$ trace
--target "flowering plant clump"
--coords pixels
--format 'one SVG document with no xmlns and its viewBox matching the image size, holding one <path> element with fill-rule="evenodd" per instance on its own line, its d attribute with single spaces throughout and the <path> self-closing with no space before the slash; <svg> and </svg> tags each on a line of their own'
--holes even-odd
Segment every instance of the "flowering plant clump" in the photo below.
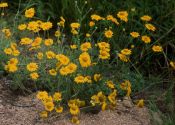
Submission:
<svg viewBox="0 0 175 125">
<path fill-rule="evenodd" d="M 14 39 L 13 33 L 10 28 L 3 28 L 1 31 L 3 35 L 1 39 L 9 42 L 4 45 L 4 43 L 0 46 L 3 47 L 3 54 L 7 57 L 4 64 L 4 68 L 8 75 L 12 80 L 14 85 L 24 90 L 27 86 L 31 86 L 36 90 L 46 90 L 37 92 L 37 97 L 42 103 L 45 109 L 39 114 L 43 118 L 47 118 L 50 112 L 62 113 L 64 108 L 69 108 L 73 123 L 79 124 L 79 116 L 81 108 L 85 106 L 99 107 L 103 110 L 110 109 L 114 109 L 117 103 L 116 100 L 118 94 L 130 97 L 134 83 L 127 79 L 119 79 L 113 74 L 107 74 L 111 67 L 119 67 L 116 62 L 119 62 L 125 64 L 132 62 L 132 57 L 137 45 L 134 40 L 148 47 L 152 52 L 159 53 L 163 53 L 163 47 L 159 44 L 153 41 L 150 35 L 145 33 L 156 32 L 156 28 L 150 21 L 153 19 L 149 16 L 145 15 L 140 18 L 140 21 L 144 23 L 144 27 L 147 32 L 131 31 L 124 35 L 130 39 L 132 44 L 126 47 L 126 46 L 121 49 L 115 46 L 119 43 L 113 43 L 113 37 L 119 38 L 118 33 L 115 32 L 113 27 L 119 27 L 129 22 L 129 12 L 123 10 L 118 12 L 114 15 L 108 15 L 104 17 L 96 14 L 92 14 L 88 23 L 88 32 L 83 33 L 82 29 L 83 25 L 80 21 L 76 21 L 69 24 L 71 38 L 67 39 L 65 31 L 66 21 L 62 16 L 57 24 L 57 29 L 55 30 L 52 22 L 48 21 L 38 20 L 35 17 L 36 13 L 35 8 L 29 8 L 25 10 L 24 15 L 27 21 L 22 23 L 17 26 L 17 30 L 25 33 L 20 35 L 20 40 Z M 143 107 L 143 99 L 138 102 L 138 107 Z M 0 8 L 9 6 L 8 5 L 0 3 Z M 171 66 L 175 68 L 175 63 L 171 61 Z M 102 27 L 99 32 L 98 27 Z M 50 31 L 56 30 L 51 33 Z M 25 35 L 27 34 L 33 34 L 31 35 Z"/>
</svg>

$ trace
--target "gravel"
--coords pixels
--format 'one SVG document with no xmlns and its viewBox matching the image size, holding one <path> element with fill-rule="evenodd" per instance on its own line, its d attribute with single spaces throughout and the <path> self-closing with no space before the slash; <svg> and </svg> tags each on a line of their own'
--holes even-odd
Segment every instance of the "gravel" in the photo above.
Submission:
<svg viewBox="0 0 175 125">
<path fill-rule="evenodd" d="M 24 96 L 15 96 L 13 95 L 0 84 L 0 125 L 71 125 L 69 115 L 63 115 L 55 117 L 55 116 L 49 118 L 44 120 L 39 119 L 38 112 L 38 111 L 42 109 L 42 107 L 38 101 L 38 100 L 34 99 L 35 95 L 35 94 L 28 96 L 22 97 Z M 129 99 L 129 106 L 127 106 L 127 103 L 122 101 L 118 101 L 117 106 L 115 110 L 110 110 L 102 111 L 97 114 L 89 114 L 81 113 L 80 118 L 80 125 L 150 125 L 150 116 L 147 108 L 146 107 L 142 108 L 139 108 L 133 105 L 131 101 Z"/>
</svg>

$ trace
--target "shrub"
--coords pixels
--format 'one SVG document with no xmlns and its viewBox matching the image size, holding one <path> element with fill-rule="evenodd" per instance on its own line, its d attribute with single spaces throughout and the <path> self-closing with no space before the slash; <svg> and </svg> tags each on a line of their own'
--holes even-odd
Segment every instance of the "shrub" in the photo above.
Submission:
<svg viewBox="0 0 175 125">
<path fill-rule="evenodd" d="M 123 10 L 116 12 L 116 14 L 110 15 L 110 14 L 101 16 L 96 13 L 91 14 L 88 23 L 84 22 L 85 18 L 87 18 L 89 14 L 88 9 L 85 13 L 86 17 L 82 17 L 83 13 L 76 19 L 66 26 L 66 21 L 62 15 L 56 27 L 56 31 L 54 31 L 54 23 L 48 20 L 46 21 L 40 20 L 35 16 L 37 12 L 34 7 L 28 7 L 23 13 L 22 17 L 25 22 L 20 22 L 18 26 L 12 30 L 13 32 L 7 27 L 2 29 L 1 44 L 1 52 L 3 49 L 4 62 L 5 60 L 4 69 L 9 73 L 8 77 L 12 79 L 14 87 L 24 89 L 28 87 L 39 91 L 36 97 L 41 100 L 45 108 L 45 110 L 39 114 L 43 117 L 47 117 L 49 112 L 54 110 L 58 113 L 63 112 L 63 105 L 68 104 L 64 107 L 70 108 L 70 112 L 72 115 L 72 123 L 79 123 L 78 116 L 80 112 L 80 108 L 84 106 L 100 106 L 102 110 L 109 109 L 113 109 L 116 105 L 116 99 L 117 95 L 130 97 L 132 91 L 138 91 L 143 84 L 136 84 L 136 82 L 143 82 L 142 75 L 136 67 L 139 61 L 147 62 L 148 55 L 155 57 L 165 55 L 163 48 L 156 38 L 157 27 L 152 22 L 152 17 L 148 15 L 137 16 L 134 9 L 129 11 Z M 143 106 L 143 100 L 140 100 L 138 104 L 139 108 Z M 130 68 L 134 68 L 135 73 L 130 72 Z M 80 12 L 84 12 L 81 8 L 77 6 Z M 16 35 L 19 35 L 20 39 L 16 39 Z M 5 43 L 2 41 L 8 41 Z M 68 29 L 70 29 L 68 34 Z M 133 75 L 134 73 L 138 75 Z"/>
</svg>

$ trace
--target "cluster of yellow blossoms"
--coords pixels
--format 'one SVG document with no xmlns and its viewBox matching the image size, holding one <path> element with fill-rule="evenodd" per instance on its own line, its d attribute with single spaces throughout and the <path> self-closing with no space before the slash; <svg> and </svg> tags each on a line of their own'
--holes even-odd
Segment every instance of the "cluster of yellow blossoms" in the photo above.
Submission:
<svg viewBox="0 0 175 125">
<path fill-rule="evenodd" d="M 34 32 L 39 32 L 41 30 L 46 31 L 52 28 L 53 24 L 50 22 L 44 22 L 40 20 L 36 20 L 38 21 L 31 21 L 27 24 L 20 24 L 18 27 L 18 29 L 22 31 L 27 30 Z"/>
<path fill-rule="evenodd" d="M 20 52 L 17 48 L 17 44 L 13 42 L 11 43 L 9 48 L 5 48 L 4 51 L 5 54 L 15 56 L 19 56 Z"/>
<path fill-rule="evenodd" d="M 71 46 L 67 49 L 66 43 L 65 48 L 59 44 L 64 42 L 62 30 L 65 26 L 65 19 L 62 17 L 60 17 L 60 21 L 57 23 L 58 27 L 54 33 L 55 37 L 53 38 L 48 35 L 43 37 L 39 34 L 41 30 L 45 33 L 53 27 L 53 25 L 50 21 L 45 22 L 40 20 L 32 21 L 30 19 L 34 17 L 35 15 L 35 8 L 30 8 L 25 11 L 25 17 L 31 21 L 29 22 L 18 25 L 18 30 L 22 31 L 26 30 L 35 33 L 34 38 L 22 37 L 19 42 L 18 41 L 19 46 L 15 43 L 11 43 L 10 46 L 5 48 L 4 53 L 14 58 L 10 58 L 5 66 L 5 70 L 9 72 L 15 73 L 19 70 L 27 71 L 27 78 L 29 77 L 35 82 L 40 81 L 44 81 L 47 85 L 46 76 L 48 81 L 54 83 L 58 80 L 61 87 L 66 88 L 65 86 L 69 83 L 74 83 L 69 86 L 70 90 L 74 95 L 69 96 L 72 100 L 68 100 L 68 104 L 72 118 L 71 122 L 78 124 L 80 123 L 79 119 L 80 109 L 81 107 L 85 106 L 85 101 L 80 101 L 79 99 L 72 99 L 74 96 L 77 98 L 83 89 L 81 89 L 81 86 L 90 86 L 97 85 L 101 87 L 105 87 L 110 92 L 106 93 L 101 90 L 97 89 L 99 91 L 92 91 L 90 98 L 86 100 L 94 106 L 100 106 L 102 110 L 110 109 L 114 109 L 116 105 L 117 91 L 117 85 L 112 80 L 104 81 L 104 78 L 101 73 L 95 70 L 95 66 L 101 62 L 101 60 L 109 60 L 111 57 L 110 52 L 112 47 L 110 43 L 111 38 L 113 38 L 114 34 L 111 27 L 106 28 L 102 33 L 102 39 L 98 39 L 98 41 L 93 41 L 93 34 L 96 30 L 95 25 L 100 21 L 110 21 L 114 24 L 118 26 L 121 22 L 119 24 L 118 19 L 121 21 L 128 22 L 128 11 L 121 11 L 116 14 L 116 19 L 113 15 L 109 15 L 104 18 L 96 14 L 91 15 L 91 19 L 89 23 L 89 27 L 94 30 L 92 32 L 90 31 L 85 34 L 86 38 L 82 41 L 79 39 L 81 35 L 80 33 L 81 27 L 80 22 L 74 22 L 70 24 L 72 36 L 72 42 L 67 44 Z M 58 113 L 63 112 L 63 106 L 61 106 L 62 100 L 62 95 L 60 92 L 56 92 L 51 96 L 45 91 L 39 91 L 37 94 L 37 98 L 41 101 L 44 106 L 44 111 L 40 112 L 40 116 L 44 118 L 48 117 L 48 113 L 54 111 Z M 126 47 L 117 54 L 120 60 L 124 62 L 129 62 L 134 46 L 133 44 L 132 49 Z M 140 40 L 147 44 L 151 42 L 151 38 L 147 35 L 141 35 L 136 31 L 130 33 L 132 39 L 140 38 Z M 126 96 L 130 97 L 131 93 L 131 84 L 129 80 L 125 80 L 125 81 L 118 85 L 120 89 L 126 92 Z M 157 31 L 153 24 L 148 23 L 152 18 L 147 15 L 141 17 L 142 21 L 146 22 L 144 25 L 147 30 L 152 31 Z M 162 52 L 163 48 L 158 45 L 153 45 L 151 49 L 155 52 Z M 5 28 L 2 31 L 5 35 L 6 38 L 10 38 L 12 34 L 9 29 Z M 142 108 L 144 104 L 144 100 L 139 100 L 139 101 L 137 105 Z M 170 65 L 175 69 L 175 63 L 171 61 Z M 19 58 L 19 62 L 16 56 L 20 56 L 24 58 Z M 100 48 L 97 51 L 93 48 Z M 80 89 L 77 93 L 77 88 Z M 62 90 L 65 91 L 70 91 L 68 90 Z M 18 48 L 20 47 L 20 52 Z M 62 54 L 65 52 L 67 54 Z M 18 64 L 24 62 L 20 65 Z M 0 7 L 2 6 L 0 3 Z M 103 38 L 105 39 L 103 42 Z M 106 84 L 101 83 L 103 82 Z"/>
<path fill-rule="evenodd" d="M 5 27 L 2 31 L 5 35 L 6 39 L 7 38 L 11 37 L 11 33 L 10 29 L 6 28 Z"/>
<path fill-rule="evenodd" d="M 80 122 L 78 117 L 80 113 L 80 108 L 85 106 L 85 101 L 82 101 L 78 99 L 73 99 L 68 101 L 68 105 L 70 109 L 70 113 L 72 116 L 71 122 L 77 124 L 81 123 Z"/>
<path fill-rule="evenodd" d="M 13 57 L 13 58 L 10 59 L 7 63 L 7 65 L 5 65 L 5 70 L 12 73 L 16 72 L 18 69 L 18 65 L 17 67 L 18 63 L 18 59 L 15 57 L 19 56 L 20 52 L 17 48 L 17 44 L 13 42 L 13 44 L 12 42 L 9 48 L 5 48 L 4 51 L 4 53 Z"/>
<path fill-rule="evenodd" d="M 40 115 L 43 119 L 44 118 L 48 117 L 48 113 L 53 111 L 54 109 L 56 113 L 62 113 L 63 111 L 63 107 L 61 105 L 62 98 L 62 94 L 60 92 L 56 92 L 52 95 L 54 96 L 50 96 L 46 91 L 39 91 L 37 94 L 37 99 L 41 100 L 42 104 L 44 105 L 44 109 L 46 109 L 40 113 Z"/>
<path fill-rule="evenodd" d="M 124 62 L 128 62 L 129 61 L 129 57 L 132 53 L 132 51 L 131 50 L 126 48 L 126 49 L 121 50 L 120 54 L 119 52 L 118 55 L 118 56 L 120 59 L 121 60 Z"/>
<path fill-rule="evenodd" d="M 91 66 L 91 60 L 90 55 L 86 52 L 82 52 L 84 53 L 80 54 L 79 59 L 80 65 L 85 68 L 86 68 L 90 66 Z"/>
<path fill-rule="evenodd" d="M 78 33 L 78 29 L 80 28 L 80 24 L 76 22 L 74 23 L 72 23 L 70 24 L 71 28 L 71 32 L 73 35 L 77 35 Z"/>
<path fill-rule="evenodd" d="M 113 91 L 106 97 L 103 93 L 102 91 L 98 92 L 97 94 L 92 96 L 91 99 L 91 103 L 93 106 L 97 105 L 101 106 L 102 111 L 106 110 L 107 109 L 114 109 L 116 105 L 116 102 L 117 90 L 113 89 L 115 90 L 111 90 Z"/>
<path fill-rule="evenodd" d="M 15 73 L 18 69 L 17 65 L 18 63 L 18 59 L 16 58 L 11 58 L 7 63 L 7 65 L 5 65 L 5 70 L 6 70 L 13 73 L 14 71 Z"/>
<path fill-rule="evenodd" d="M 124 82 L 120 84 L 120 88 L 125 91 L 127 92 L 126 96 L 130 97 L 131 91 L 131 85 L 130 81 L 126 80 Z"/>
<path fill-rule="evenodd" d="M 110 44 L 106 42 L 98 42 L 97 44 L 100 50 L 99 51 L 99 58 L 103 60 L 108 59 L 110 59 Z"/>
</svg>

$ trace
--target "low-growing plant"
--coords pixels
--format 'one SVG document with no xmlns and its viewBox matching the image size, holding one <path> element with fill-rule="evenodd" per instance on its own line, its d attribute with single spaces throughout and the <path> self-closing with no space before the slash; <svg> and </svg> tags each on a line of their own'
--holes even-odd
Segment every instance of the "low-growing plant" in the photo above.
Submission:
<svg viewBox="0 0 175 125">
<path fill-rule="evenodd" d="M 44 104 L 44 110 L 40 114 L 41 117 L 47 117 L 49 113 L 55 111 L 58 113 L 62 113 L 64 108 L 70 108 L 73 123 L 79 123 L 79 118 L 80 108 L 86 106 L 99 107 L 103 110 L 115 108 L 117 95 L 130 97 L 132 91 L 137 91 L 144 87 L 144 81 L 138 67 L 135 67 L 139 59 L 145 61 L 149 55 L 155 57 L 162 55 L 166 56 L 162 47 L 159 42 L 154 38 L 157 28 L 152 23 L 152 17 L 148 15 L 144 15 L 138 18 L 132 9 L 130 13 L 128 11 L 122 10 L 113 15 L 105 15 L 101 16 L 95 13 L 90 16 L 88 24 L 84 23 L 83 19 L 88 18 L 89 10 L 85 13 L 85 17 L 81 17 L 70 24 L 66 26 L 66 20 L 61 16 L 59 22 L 58 20 L 56 31 L 53 31 L 54 24 L 49 21 L 40 20 L 35 16 L 36 14 L 35 8 L 28 7 L 23 14 L 25 22 L 21 23 L 11 32 L 11 29 L 7 26 L 2 28 L 1 45 L 0 49 L 3 56 L 4 68 L 12 82 L 13 87 L 17 88 L 26 89 L 30 88 L 40 92 L 37 93 L 37 98 Z M 142 99 L 138 101 L 137 106 L 143 107 L 144 103 Z M 1 2 L 0 7 L 4 9 L 9 5 Z M 65 32 L 65 27 L 69 27 L 70 33 Z M 134 69 L 136 76 L 130 71 L 130 67 Z M 171 62 L 170 64 L 174 69 L 175 63 Z M 137 18 L 137 24 L 135 24 L 134 18 Z M 20 37 L 19 40 L 15 37 Z M 76 7 L 82 12 L 80 8 Z M 19 36 L 14 36 L 18 34 Z"/>
</svg>

